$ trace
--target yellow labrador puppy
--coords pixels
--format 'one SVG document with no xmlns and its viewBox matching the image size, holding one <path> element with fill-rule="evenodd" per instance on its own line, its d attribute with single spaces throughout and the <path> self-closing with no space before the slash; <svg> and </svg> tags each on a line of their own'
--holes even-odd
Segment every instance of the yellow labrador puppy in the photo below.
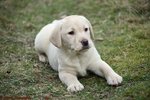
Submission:
<svg viewBox="0 0 150 100">
<path fill-rule="evenodd" d="M 122 77 L 120 76 L 115 72 L 113 70 L 106 62 L 102 60 L 96 49 L 92 40 L 94 37 L 92 27 L 89 21 L 83 16 L 76 15 L 72 15 L 64 18 L 60 20 L 56 20 L 49 24 L 43 27 L 41 30 L 37 35 L 35 39 L 35 48 L 38 54 L 39 58 L 40 61 L 44 62 L 48 59 L 49 62 L 51 66 L 54 70 L 58 71 L 60 80 L 65 84 L 67 85 L 67 90 L 71 92 L 76 92 L 81 90 L 85 88 L 84 87 L 79 81 L 77 78 L 78 74 L 80 76 L 84 76 L 87 74 L 87 70 L 89 70 L 102 77 L 106 78 L 108 84 L 111 85 L 117 85 L 121 83 L 122 81 Z"/>
</svg>

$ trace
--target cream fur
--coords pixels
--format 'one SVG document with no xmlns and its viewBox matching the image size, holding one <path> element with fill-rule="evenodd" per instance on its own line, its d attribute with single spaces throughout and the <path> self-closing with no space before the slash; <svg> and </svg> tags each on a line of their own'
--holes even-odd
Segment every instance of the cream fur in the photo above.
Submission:
<svg viewBox="0 0 150 100">
<path fill-rule="evenodd" d="M 107 63 L 102 60 L 96 49 L 92 40 L 94 37 L 92 27 L 90 23 L 85 17 L 77 15 L 72 15 L 64 18 L 60 20 L 56 20 L 49 24 L 43 27 L 39 33 L 37 35 L 35 39 L 35 50 L 37 51 L 39 58 L 40 61 L 44 62 L 48 59 L 49 62 L 51 66 L 54 70 L 58 71 L 60 80 L 67 85 L 67 90 L 71 92 L 76 92 L 81 90 L 85 88 L 84 87 L 79 81 L 77 78 L 78 75 L 83 76 L 87 75 L 87 70 L 91 70 L 92 71 L 96 74 L 105 78 L 106 78 L 108 84 L 111 85 L 117 85 L 121 83 L 122 81 L 122 77 L 120 76 L 115 72 L 113 70 Z M 84 39 L 88 40 L 89 44 L 89 49 L 83 50 L 83 48 L 81 42 Z M 74 31 L 75 35 L 70 35 L 67 33 L 71 31 Z M 84 28 L 88 28 L 88 31 L 85 32 Z"/>
</svg>

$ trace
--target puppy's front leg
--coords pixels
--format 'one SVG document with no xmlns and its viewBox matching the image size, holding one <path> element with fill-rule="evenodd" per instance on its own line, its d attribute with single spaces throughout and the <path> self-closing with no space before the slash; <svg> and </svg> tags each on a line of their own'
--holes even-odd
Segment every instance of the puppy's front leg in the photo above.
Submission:
<svg viewBox="0 0 150 100">
<path fill-rule="evenodd" d="M 122 77 L 115 72 L 114 71 L 107 63 L 102 60 L 98 62 L 94 64 L 93 63 L 89 69 L 90 70 L 97 74 L 98 75 L 106 78 L 108 84 L 111 85 L 117 85 L 121 83 L 123 79 L 122 78 Z"/>
<path fill-rule="evenodd" d="M 59 76 L 60 80 L 68 86 L 67 89 L 69 92 L 75 92 L 80 91 L 85 88 L 84 87 L 79 81 L 78 82 L 77 76 L 74 75 L 70 73 L 66 72 L 59 72 Z"/>
</svg>

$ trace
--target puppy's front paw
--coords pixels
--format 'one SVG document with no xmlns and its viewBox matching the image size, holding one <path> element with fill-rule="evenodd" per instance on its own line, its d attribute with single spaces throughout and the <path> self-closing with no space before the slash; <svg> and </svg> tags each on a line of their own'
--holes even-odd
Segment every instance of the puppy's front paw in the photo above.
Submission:
<svg viewBox="0 0 150 100">
<path fill-rule="evenodd" d="M 110 85 L 119 85 L 122 81 L 123 80 L 121 76 L 120 77 L 117 73 L 113 72 L 115 73 L 111 73 L 107 78 L 107 83 Z"/>
<path fill-rule="evenodd" d="M 68 86 L 67 90 L 70 92 L 75 92 L 80 91 L 84 89 L 84 86 L 80 83 L 75 83 L 77 84 L 72 84 L 69 86 Z"/>
</svg>

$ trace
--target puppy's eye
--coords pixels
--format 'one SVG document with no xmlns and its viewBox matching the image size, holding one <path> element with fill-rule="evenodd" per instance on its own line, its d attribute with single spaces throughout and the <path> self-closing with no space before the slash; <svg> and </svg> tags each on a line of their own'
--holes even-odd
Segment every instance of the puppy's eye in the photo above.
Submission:
<svg viewBox="0 0 150 100">
<path fill-rule="evenodd" d="M 70 35 L 74 35 L 74 31 L 71 31 L 67 33 Z"/>
<path fill-rule="evenodd" d="M 87 32 L 88 30 L 88 28 L 85 28 L 84 31 Z"/>
</svg>

